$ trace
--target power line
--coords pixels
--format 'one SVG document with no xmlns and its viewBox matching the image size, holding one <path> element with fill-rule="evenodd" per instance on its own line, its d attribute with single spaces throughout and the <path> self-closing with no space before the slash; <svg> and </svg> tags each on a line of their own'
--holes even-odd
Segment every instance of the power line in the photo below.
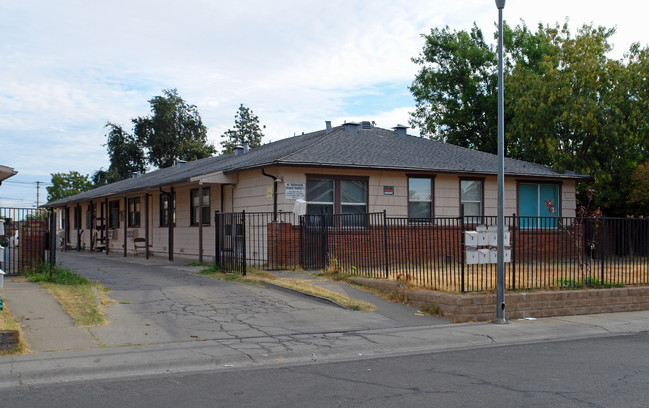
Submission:
<svg viewBox="0 0 649 408">
<path fill-rule="evenodd" d="M 16 181 L 6 180 L 2 182 L 4 183 L 13 184 L 17 184 L 33 186 L 34 184 L 49 185 L 53 185 L 49 182 L 36 181 L 32 182 L 24 182 Z"/>
</svg>

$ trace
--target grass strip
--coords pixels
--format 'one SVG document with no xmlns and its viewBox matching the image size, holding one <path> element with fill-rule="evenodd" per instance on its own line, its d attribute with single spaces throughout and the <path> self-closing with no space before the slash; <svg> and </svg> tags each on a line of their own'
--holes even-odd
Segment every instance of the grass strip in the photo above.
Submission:
<svg viewBox="0 0 649 408">
<path fill-rule="evenodd" d="M 19 333 L 19 342 L 18 346 L 12 349 L 0 350 L 0 356 L 7 355 L 19 355 L 26 354 L 30 352 L 29 346 L 24 340 L 24 335 L 21 327 L 5 304 L 2 311 L 0 311 L 0 330 L 17 330 Z"/>
<path fill-rule="evenodd" d="M 24 276 L 28 281 L 38 283 L 60 303 L 64 310 L 72 319 L 75 325 L 81 327 L 88 327 L 99 326 L 107 324 L 104 314 L 104 307 L 114 302 L 105 295 L 109 290 L 104 286 L 73 273 L 69 270 L 58 265 L 54 268 L 52 280 L 50 281 L 49 265 L 44 264 L 25 272 Z M 92 289 L 96 288 L 99 295 L 99 300 Z"/>
<path fill-rule="evenodd" d="M 302 279 L 286 278 L 279 278 L 269 272 L 261 271 L 248 271 L 245 277 L 236 273 L 225 272 L 217 265 L 210 265 L 198 273 L 215 278 L 250 285 L 262 285 L 264 281 L 290 289 L 317 296 L 329 299 L 351 310 L 366 311 L 371 311 L 376 310 L 376 307 L 370 303 L 350 298 L 324 288 L 309 283 Z"/>
</svg>

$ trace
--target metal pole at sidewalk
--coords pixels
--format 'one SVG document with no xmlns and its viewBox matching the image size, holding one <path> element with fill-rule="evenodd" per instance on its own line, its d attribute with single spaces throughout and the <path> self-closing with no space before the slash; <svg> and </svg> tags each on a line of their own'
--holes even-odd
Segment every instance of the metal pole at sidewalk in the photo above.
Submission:
<svg viewBox="0 0 649 408">
<path fill-rule="evenodd" d="M 505 310 L 505 298 L 504 294 L 505 290 L 504 257 L 504 107 L 503 76 L 503 11 L 505 4 L 505 0 L 496 0 L 496 5 L 498 9 L 498 23 L 499 27 L 498 38 L 498 151 L 497 204 L 498 208 L 497 221 L 497 296 L 496 303 L 497 311 L 495 323 L 506 323 L 504 312 Z"/>
</svg>

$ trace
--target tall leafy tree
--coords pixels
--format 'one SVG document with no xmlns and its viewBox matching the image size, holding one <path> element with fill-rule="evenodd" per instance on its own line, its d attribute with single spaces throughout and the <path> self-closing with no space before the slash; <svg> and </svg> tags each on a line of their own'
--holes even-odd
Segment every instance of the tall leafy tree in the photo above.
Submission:
<svg viewBox="0 0 649 408">
<path fill-rule="evenodd" d="M 195 105 L 190 105 L 179 96 L 176 89 L 163 90 L 163 95 L 153 97 L 149 102 L 153 113 L 149 116 L 132 119 L 134 126 L 134 134 L 138 144 L 144 148 L 148 163 L 160 168 L 172 166 L 176 159 L 189 161 L 212 156 L 215 152 L 214 146 L 207 141 L 207 129 L 202 122 L 200 115 Z"/>
<path fill-rule="evenodd" d="M 96 186 L 110 183 L 131 177 L 133 173 L 140 172 L 144 172 L 146 168 L 146 160 L 144 152 L 136 137 L 123 130 L 122 126 L 114 123 L 109 122 L 105 125 L 109 130 L 106 136 L 107 140 L 106 147 L 109 155 L 110 165 L 108 170 L 99 170 L 93 174 L 93 182 Z"/>
<path fill-rule="evenodd" d="M 48 193 L 48 202 L 52 202 L 67 197 L 92 189 L 93 185 L 89 179 L 89 175 L 83 175 L 76 171 L 71 171 L 68 173 L 55 173 L 51 174 L 51 186 L 47 186 L 46 189 Z"/>
<path fill-rule="evenodd" d="M 233 129 L 228 129 L 221 137 L 225 139 L 221 143 L 223 148 L 222 153 L 226 154 L 234 152 L 235 147 L 242 146 L 247 143 L 250 148 L 261 146 L 263 135 L 262 131 L 266 125 L 260 126 L 258 118 L 251 109 L 241 104 L 235 116 L 235 123 Z"/>
<path fill-rule="evenodd" d="M 461 146 L 496 153 L 497 142 L 493 137 L 496 132 L 497 121 L 493 121 L 497 114 L 497 56 L 492 47 L 485 40 L 481 30 L 475 24 L 469 32 L 452 30 L 447 27 L 442 29 L 433 28 L 430 34 L 424 35 L 425 43 L 423 50 L 413 61 L 421 67 L 410 88 L 417 104 L 416 109 L 411 115 L 411 124 L 419 128 L 422 136 L 426 136 Z"/>
<path fill-rule="evenodd" d="M 635 208 L 633 212 L 639 215 L 649 216 L 649 162 L 645 162 L 637 167 L 632 173 L 630 178 L 631 186 L 629 194 L 629 204 Z"/>
<path fill-rule="evenodd" d="M 609 41 L 615 30 L 584 25 L 574 37 L 566 25 L 544 26 L 540 24 L 536 32 L 531 31 L 523 24 L 513 28 L 505 25 L 505 146 L 507 156 L 548 165 L 560 170 L 572 170 L 593 176 L 593 183 L 581 185 L 582 189 L 594 188 L 597 192 L 594 205 L 603 207 L 609 215 L 620 215 L 627 210 L 626 199 L 630 185 L 630 174 L 636 166 L 647 158 L 649 123 L 647 118 L 649 61 L 647 50 L 635 44 L 623 60 L 611 60 L 607 55 L 611 48 Z M 487 45 L 476 26 L 469 32 L 432 29 L 420 56 L 413 60 L 422 66 L 411 88 L 417 102 L 416 111 L 412 113 L 411 124 L 422 128 L 422 134 L 444 141 L 489 152 L 495 151 L 497 117 L 494 84 L 496 73 L 495 46 Z"/>
</svg>

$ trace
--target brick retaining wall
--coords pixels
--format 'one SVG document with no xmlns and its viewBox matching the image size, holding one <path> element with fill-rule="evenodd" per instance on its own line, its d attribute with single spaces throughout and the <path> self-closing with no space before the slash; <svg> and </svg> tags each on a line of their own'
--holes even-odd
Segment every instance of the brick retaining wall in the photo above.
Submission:
<svg viewBox="0 0 649 408">
<path fill-rule="evenodd" d="M 16 330 L 0 330 L 0 350 L 6 350 L 16 348 L 19 344 L 19 332 Z"/>
<path fill-rule="evenodd" d="M 505 297 L 506 306 L 505 315 L 507 319 L 514 319 L 526 317 L 544 317 L 649 310 L 649 287 L 630 287 L 626 288 L 573 290 L 552 291 L 523 293 L 508 293 Z M 357 283 L 387 291 L 395 291 L 400 294 L 407 296 L 410 304 L 418 307 L 429 304 L 437 305 L 445 318 L 455 323 L 493 321 L 496 316 L 496 294 L 476 294 L 456 295 L 420 290 L 410 290 L 402 288 L 400 283 L 396 282 L 361 278 L 351 278 Z"/>
</svg>

